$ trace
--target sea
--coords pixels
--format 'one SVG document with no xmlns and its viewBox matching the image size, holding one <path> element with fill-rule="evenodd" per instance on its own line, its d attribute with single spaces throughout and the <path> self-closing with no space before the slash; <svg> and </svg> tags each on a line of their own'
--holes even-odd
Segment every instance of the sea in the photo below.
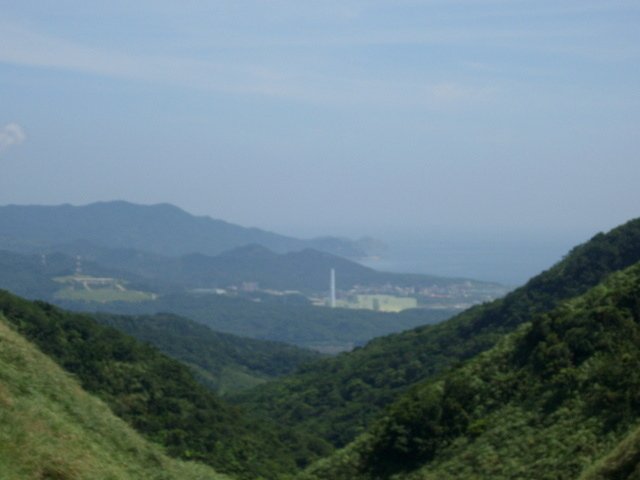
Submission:
<svg viewBox="0 0 640 480">
<path fill-rule="evenodd" d="M 429 274 L 433 275 L 489 281 L 512 287 L 516 287 L 525 283 L 528 279 L 549 268 L 564 257 L 576 245 L 588 240 L 578 234 L 550 235 L 473 235 L 465 234 L 451 235 L 434 233 L 418 235 L 395 235 L 389 233 L 376 236 L 387 245 L 387 249 L 379 255 L 360 261 L 365 265 L 380 271 Z"/>
</svg>

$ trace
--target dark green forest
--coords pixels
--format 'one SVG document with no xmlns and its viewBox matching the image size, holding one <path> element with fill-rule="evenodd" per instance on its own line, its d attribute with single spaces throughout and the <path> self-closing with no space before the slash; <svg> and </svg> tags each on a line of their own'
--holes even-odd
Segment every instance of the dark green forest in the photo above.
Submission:
<svg viewBox="0 0 640 480">
<path fill-rule="evenodd" d="M 0 290 L 0 311 L 16 330 L 30 340 L 65 369 L 79 379 L 84 389 L 105 401 L 113 412 L 151 440 L 165 446 L 170 455 L 186 459 L 196 460 L 212 465 L 219 471 L 233 474 L 239 478 L 276 478 L 329 451 L 323 442 L 304 436 L 296 436 L 270 422 L 251 419 L 236 408 L 224 402 L 196 381 L 186 366 L 163 355 L 159 351 L 113 329 L 99 324 L 89 316 L 65 312 L 47 303 L 26 301 Z"/>
<path fill-rule="evenodd" d="M 634 220 L 605 234 L 598 234 L 589 241 L 573 249 L 563 260 L 502 299 L 472 308 L 445 322 L 373 340 L 362 348 L 304 368 L 295 375 L 260 386 L 239 398 L 240 403 L 256 413 L 297 429 L 319 435 L 336 446 L 344 446 L 367 428 L 375 417 L 403 391 L 439 373 L 492 347 L 505 334 L 514 330 L 537 314 L 551 310 L 562 301 L 583 293 L 603 280 L 610 274 L 640 261 L 640 220 Z"/>
<path fill-rule="evenodd" d="M 612 449 L 632 432 L 640 417 L 640 303 L 640 263 L 622 272 L 616 273 L 584 295 L 562 303 L 550 312 L 534 315 L 533 319 L 502 340 L 493 349 L 450 371 L 438 379 L 420 385 L 397 399 L 366 435 L 341 454 L 311 469 L 310 478 L 327 479 L 384 479 L 400 473 L 402 478 L 531 478 L 542 479 L 577 478 L 604 453 Z"/>
<path fill-rule="evenodd" d="M 94 317 L 99 323 L 116 329 L 154 346 L 167 355 L 191 367 L 200 381 L 220 395 L 248 388 L 275 378 L 290 374 L 297 370 L 300 366 L 321 359 L 322 355 L 316 352 L 281 343 L 254 340 L 214 331 L 202 324 L 171 314 L 159 314 L 151 316 L 125 316 L 102 314 Z"/>
</svg>

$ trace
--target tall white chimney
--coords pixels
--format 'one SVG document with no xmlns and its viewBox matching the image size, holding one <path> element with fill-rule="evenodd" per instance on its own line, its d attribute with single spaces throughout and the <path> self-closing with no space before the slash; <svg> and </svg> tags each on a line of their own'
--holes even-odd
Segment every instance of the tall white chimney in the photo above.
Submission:
<svg viewBox="0 0 640 480">
<path fill-rule="evenodd" d="M 335 273 L 335 269 L 332 268 L 330 274 L 330 304 L 332 308 L 336 308 L 336 292 Z"/>
</svg>

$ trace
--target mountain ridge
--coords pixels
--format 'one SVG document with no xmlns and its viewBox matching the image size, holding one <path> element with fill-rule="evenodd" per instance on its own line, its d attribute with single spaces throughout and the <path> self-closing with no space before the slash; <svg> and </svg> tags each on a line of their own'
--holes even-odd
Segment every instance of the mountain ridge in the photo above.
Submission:
<svg viewBox="0 0 640 480">
<path fill-rule="evenodd" d="M 370 243 L 364 240 L 360 242 L 334 237 L 321 237 L 305 240 L 287 236 L 254 227 L 245 227 L 207 216 L 195 216 L 176 206 L 167 203 L 142 205 L 119 200 L 107 202 L 99 202 L 78 206 L 68 204 L 48 206 L 42 205 L 13 205 L 0 206 L 0 246 L 14 248 L 21 245 L 23 249 L 39 248 L 81 240 L 88 240 L 100 245 L 118 248 L 133 248 L 169 256 L 177 256 L 197 252 L 213 255 L 248 243 L 259 243 L 277 252 L 298 250 L 307 246 L 354 258 L 367 256 L 364 246 Z"/>
<path fill-rule="evenodd" d="M 574 248 L 564 259 L 501 299 L 471 308 L 441 323 L 419 327 L 400 333 L 374 339 L 361 348 L 308 366 L 298 373 L 255 388 L 239 397 L 239 402 L 247 408 L 296 428 L 314 432 L 338 447 L 346 445 L 367 427 L 373 419 L 403 391 L 444 371 L 459 362 L 464 361 L 492 347 L 505 334 L 514 330 L 537 314 L 553 309 L 560 302 L 586 292 L 612 273 L 640 261 L 640 219 L 634 219 L 606 233 L 597 234 L 588 241 Z"/>
<path fill-rule="evenodd" d="M 640 266 L 639 262 L 626 269 L 615 272 L 583 294 L 562 302 L 551 311 L 539 314 L 502 339 L 491 349 L 400 396 L 366 434 L 332 459 L 323 460 L 310 470 L 310 478 L 324 479 L 377 480 L 391 478 L 397 480 L 478 478 L 489 479 L 528 478 L 532 479 L 587 478 L 609 472 L 605 478 L 625 479 L 637 472 L 640 452 L 636 428 L 640 419 L 640 375 L 635 367 L 640 361 Z"/>
<path fill-rule="evenodd" d="M 209 292 L 185 291 L 177 285 L 169 284 L 133 273 L 103 267 L 95 262 L 83 260 L 83 275 L 112 276 L 122 279 L 126 287 L 146 292 L 146 296 L 129 301 L 89 301 L 68 295 L 90 294 L 81 285 L 82 275 L 74 283 L 76 290 L 59 290 L 64 286 L 53 279 L 60 275 L 75 278 L 76 260 L 62 254 L 47 255 L 44 264 L 41 255 L 25 255 L 0 250 L 0 288 L 4 288 L 31 299 L 45 300 L 71 310 L 136 315 L 146 315 L 171 312 L 207 325 L 214 330 L 251 338 L 284 342 L 304 347 L 330 351 L 349 349 L 375 336 L 442 320 L 456 311 L 448 308 L 390 313 L 358 310 L 332 309 L 311 306 L 308 299 L 297 294 L 275 295 L 258 292 L 249 292 L 244 296 L 220 295 Z M 121 261 L 136 261 L 129 256 L 136 253 L 129 251 Z M 178 260 L 172 259 L 171 268 L 179 268 Z M 113 291 L 117 296 L 123 292 Z"/>
<path fill-rule="evenodd" d="M 81 380 L 84 387 L 97 392 L 118 412 L 155 440 L 166 444 L 173 455 L 199 458 L 227 472 L 246 478 L 287 478 L 309 462 L 324 456 L 296 478 L 308 480 L 450 480 L 475 477 L 487 480 L 581 478 L 636 480 L 640 446 L 640 373 L 636 367 L 640 362 L 640 219 L 634 219 L 606 233 L 600 233 L 572 250 L 559 262 L 504 298 L 469 310 L 443 323 L 376 339 L 355 351 L 302 367 L 298 373 L 237 397 L 240 408 L 249 407 L 255 416 L 247 424 L 240 420 L 240 411 L 208 396 L 184 369 L 148 347 L 135 347 L 135 340 L 99 326 L 86 315 L 73 314 L 41 302 L 29 302 L 0 291 L 0 311 L 11 324 Z M 211 445 L 207 431 L 215 437 L 225 440 Z M 342 448 L 333 455 L 327 441 Z M 0 403 L 6 396 L 0 387 Z"/>
</svg>

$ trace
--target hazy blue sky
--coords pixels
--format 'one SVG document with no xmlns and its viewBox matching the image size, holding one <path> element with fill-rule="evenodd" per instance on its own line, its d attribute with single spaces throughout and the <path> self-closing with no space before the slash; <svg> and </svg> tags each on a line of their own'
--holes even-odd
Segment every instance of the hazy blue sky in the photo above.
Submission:
<svg viewBox="0 0 640 480">
<path fill-rule="evenodd" d="M 540 234 L 567 231 L 590 232 L 608 228 L 640 214 L 640 5 L 638 1 L 345 0 L 123 1 L 0 1 L 0 203 L 83 203 L 119 198 L 142 203 L 171 202 L 195 213 L 294 234 L 333 233 L 355 235 L 391 230 L 524 231 Z"/>
</svg>

